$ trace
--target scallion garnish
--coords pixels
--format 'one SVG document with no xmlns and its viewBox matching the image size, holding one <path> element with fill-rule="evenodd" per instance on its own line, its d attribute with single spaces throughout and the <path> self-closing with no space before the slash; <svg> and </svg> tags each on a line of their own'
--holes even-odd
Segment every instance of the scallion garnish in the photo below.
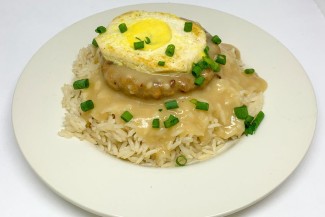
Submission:
<svg viewBox="0 0 325 217">
<path fill-rule="evenodd" d="M 169 44 L 166 49 L 165 52 L 166 55 L 170 57 L 172 57 L 174 55 L 175 49 L 175 45 L 171 44 Z"/>
<path fill-rule="evenodd" d="M 197 64 L 193 64 L 192 71 L 192 75 L 197 78 L 198 77 L 202 74 L 200 73 L 204 70 Z"/>
<path fill-rule="evenodd" d="M 209 64 L 202 59 L 203 60 L 201 60 L 197 63 L 195 64 L 201 67 L 202 69 L 206 69 L 209 68 Z"/>
<path fill-rule="evenodd" d="M 205 61 L 211 69 L 215 72 L 219 72 L 220 70 L 220 66 L 219 64 L 208 57 L 206 56 L 204 56 L 203 59 L 203 61 Z"/>
<path fill-rule="evenodd" d="M 175 108 L 179 108 L 178 104 L 176 100 L 171 100 L 169 101 L 168 101 L 164 103 L 167 110 L 174 109 Z"/>
<path fill-rule="evenodd" d="M 249 124 L 245 122 L 245 131 L 244 133 L 246 136 L 250 134 L 251 135 L 253 135 L 264 118 L 265 115 L 264 114 L 261 110 L 256 116 Z"/>
<path fill-rule="evenodd" d="M 168 119 L 165 121 L 164 120 L 164 124 L 165 128 L 169 128 L 175 125 L 179 122 L 179 119 L 176 117 L 172 115 L 170 115 Z"/>
<path fill-rule="evenodd" d="M 245 127 L 248 127 L 250 124 L 251 126 L 251 124 L 254 119 L 254 117 L 250 115 L 249 115 L 245 118 L 245 122 L 244 120 Z"/>
<path fill-rule="evenodd" d="M 201 76 L 200 76 L 196 78 L 194 82 L 195 85 L 200 86 L 204 83 L 205 77 Z"/>
<path fill-rule="evenodd" d="M 185 22 L 184 27 L 184 31 L 187 32 L 191 32 L 192 31 L 192 27 L 193 23 L 191 22 Z"/>
<path fill-rule="evenodd" d="M 101 34 L 105 32 L 106 32 L 106 28 L 103 26 L 98 26 L 95 30 L 95 32 Z"/>
<path fill-rule="evenodd" d="M 222 54 L 218 54 L 216 60 L 214 61 L 220 64 L 225 65 L 226 63 L 226 56 Z"/>
<path fill-rule="evenodd" d="M 203 110 L 208 111 L 209 109 L 209 103 L 205 102 L 203 102 L 197 101 L 196 105 L 196 109 L 201 110 Z"/>
<path fill-rule="evenodd" d="M 209 52 L 208 54 L 209 50 L 209 46 L 207 46 L 204 48 L 204 52 L 207 57 L 209 57 Z"/>
<path fill-rule="evenodd" d="M 255 69 L 251 68 L 246 69 L 244 70 L 245 74 L 251 74 L 255 73 Z"/>
<path fill-rule="evenodd" d="M 199 100 L 193 99 L 191 99 L 190 102 L 196 105 L 198 101 Z"/>
<path fill-rule="evenodd" d="M 145 37 L 145 42 L 146 44 L 150 44 L 151 42 L 150 38 L 149 37 Z"/>
<path fill-rule="evenodd" d="M 165 62 L 163 61 L 158 61 L 158 65 L 160 66 L 164 66 L 165 64 Z"/>
<path fill-rule="evenodd" d="M 197 106 L 195 108 L 198 110 L 203 110 L 208 111 L 209 109 L 209 103 L 205 102 L 198 101 L 197 99 L 192 99 L 189 101 Z"/>
<path fill-rule="evenodd" d="M 222 41 L 219 36 L 215 35 L 212 37 L 212 42 L 216 44 L 220 44 Z"/>
<path fill-rule="evenodd" d="M 84 89 L 89 87 L 89 79 L 82 79 L 74 81 L 73 86 L 74 89 Z"/>
<path fill-rule="evenodd" d="M 160 112 L 162 112 L 164 110 L 160 108 L 160 109 L 157 110 Z"/>
<path fill-rule="evenodd" d="M 181 155 L 177 157 L 176 160 L 176 164 L 179 166 L 185 166 L 187 162 L 187 158 L 183 155 Z"/>
<path fill-rule="evenodd" d="M 152 124 L 152 128 L 160 128 L 160 122 L 159 118 L 155 118 L 154 120 L 153 118 Z"/>
<path fill-rule="evenodd" d="M 244 106 L 236 107 L 234 108 L 234 112 L 237 118 L 243 120 L 245 120 L 247 118 L 248 114 L 248 110 L 246 105 L 242 105 Z"/>
<path fill-rule="evenodd" d="M 133 117 L 133 115 L 128 111 L 126 111 L 120 116 L 122 120 L 123 119 L 125 122 L 129 122 Z"/>
<path fill-rule="evenodd" d="M 144 48 L 144 41 L 140 41 L 138 42 L 134 42 L 134 49 L 136 50 Z"/>
<path fill-rule="evenodd" d="M 118 27 L 120 31 L 122 33 L 123 33 L 127 31 L 127 27 L 125 23 L 121 23 L 121 25 L 120 23 Z"/>
<path fill-rule="evenodd" d="M 96 47 L 98 47 L 97 40 L 96 42 L 95 37 L 92 41 L 92 45 Z"/>
<path fill-rule="evenodd" d="M 80 106 L 81 110 L 85 112 L 90 110 L 94 108 L 94 104 L 92 100 L 88 100 L 83 102 L 80 104 Z"/>
</svg>

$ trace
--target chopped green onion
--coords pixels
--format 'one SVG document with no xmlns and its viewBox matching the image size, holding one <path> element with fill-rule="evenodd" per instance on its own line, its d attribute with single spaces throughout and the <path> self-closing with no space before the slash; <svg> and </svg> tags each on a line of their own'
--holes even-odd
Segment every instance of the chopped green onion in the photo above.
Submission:
<svg viewBox="0 0 325 217">
<path fill-rule="evenodd" d="M 208 111 L 209 109 L 209 103 L 205 102 L 198 101 L 197 99 L 192 99 L 189 101 L 197 106 L 195 108 L 199 110 L 203 110 Z"/>
<path fill-rule="evenodd" d="M 170 57 L 172 57 L 174 55 L 175 49 L 175 45 L 171 44 L 169 44 L 166 49 L 165 52 L 166 55 Z"/>
<path fill-rule="evenodd" d="M 245 126 L 245 132 L 244 130 L 245 135 L 249 135 L 247 134 L 253 135 L 264 118 L 265 115 L 264 114 L 261 110 L 256 116 L 254 120 L 253 121 L 252 120 L 250 124 L 246 126 L 246 123 Z"/>
<path fill-rule="evenodd" d="M 176 117 L 172 115 L 170 115 L 168 119 L 165 121 L 164 120 L 164 124 L 165 128 L 169 128 L 175 125 L 179 122 L 179 119 Z"/>
<path fill-rule="evenodd" d="M 88 100 L 83 102 L 80 104 L 80 106 L 81 110 L 85 112 L 90 110 L 94 108 L 94 104 L 92 100 Z"/>
<path fill-rule="evenodd" d="M 133 117 L 133 115 L 128 111 L 126 111 L 120 116 L 122 120 L 123 119 L 125 122 L 129 122 Z"/>
<path fill-rule="evenodd" d="M 160 108 L 160 109 L 157 110 L 160 112 L 162 112 L 164 110 Z"/>
<path fill-rule="evenodd" d="M 209 68 L 209 64 L 203 60 L 201 60 L 197 63 L 195 63 L 203 69 L 205 69 Z"/>
<path fill-rule="evenodd" d="M 250 115 L 248 115 L 245 119 L 244 124 L 245 122 L 245 127 L 246 127 L 250 126 L 252 122 L 254 119 L 254 117 Z"/>
<path fill-rule="evenodd" d="M 237 118 L 240 119 L 245 120 L 247 118 L 248 114 L 247 106 L 246 105 L 242 105 L 244 106 L 236 107 L 234 108 L 234 112 Z"/>
<path fill-rule="evenodd" d="M 212 37 L 212 42 L 216 44 L 220 44 L 222 41 L 219 36 L 215 35 Z"/>
<path fill-rule="evenodd" d="M 209 103 L 205 102 L 203 102 L 197 101 L 196 105 L 196 109 L 201 110 L 203 110 L 208 111 L 209 109 Z"/>
<path fill-rule="evenodd" d="M 171 100 L 169 101 L 168 101 L 164 103 L 167 110 L 174 109 L 175 108 L 179 108 L 178 104 L 176 100 Z"/>
<path fill-rule="evenodd" d="M 199 77 L 195 79 L 194 84 L 198 86 L 200 86 L 204 83 L 205 77 L 201 76 L 199 76 Z"/>
<path fill-rule="evenodd" d="M 98 26 L 95 30 L 95 32 L 101 34 L 105 32 L 106 32 L 106 28 L 103 26 Z"/>
<path fill-rule="evenodd" d="M 139 37 L 135 37 L 137 40 L 142 41 Z"/>
<path fill-rule="evenodd" d="M 180 166 L 185 166 L 187 162 L 187 158 L 183 155 L 181 155 L 177 157 L 176 160 L 176 164 Z"/>
<path fill-rule="evenodd" d="M 208 54 L 209 50 L 209 46 L 207 46 L 204 48 L 204 52 L 207 57 L 209 57 L 209 52 Z"/>
<path fill-rule="evenodd" d="M 193 99 L 191 99 L 190 102 L 196 105 L 198 101 L 199 100 Z"/>
<path fill-rule="evenodd" d="M 95 37 L 92 41 L 92 45 L 96 47 L 98 47 L 97 40 L 96 42 Z"/>
<path fill-rule="evenodd" d="M 159 61 L 158 64 L 160 66 L 164 66 L 165 64 L 165 62 L 163 61 Z"/>
<path fill-rule="evenodd" d="M 185 22 L 184 27 L 184 31 L 187 32 L 191 32 L 192 31 L 192 27 L 193 23 L 191 22 Z"/>
<path fill-rule="evenodd" d="M 247 68 L 249 69 L 246 69 L 243 71 L 247 74 L 251 74 L 255 73 L 255 69 L 251 68 Z"/>
<path fill-rule="evenodd" d="M 152 124 L 152 128 L 160 128 L 160 122 L 159 118 L 155 118 L 154 120 L 153 118 Z"/>
<path fill-rule="evenodd" d="M 89 79 L 83 79 L 79 80 L 76 80 L 73 84 L 73 88 L 76 89 L 84 89 L 89 87 Z"/>
<path fill-rule="evenodd" d="M 255 131 L 260 124 L 264 118 L 265 116 L 264 112 L 260 111 L 256 116 L 252 123 L 252 125 L 255 125 Z"/>
<path fill-rule="evenodd" d="M 125 23 L 121 23 L 121 25 L 120 23 L 118 27 L 120 31 L 122 33 L 123 33 L 127 31 L 127 27 Z"/>
<path fill-rule="evenodd" d="M 151 43 L 151 41 L 149 37 L 145 37 L 145 43 L 147 44 Z"/>
<path fill-rule="evenodd" d="M 203 61 L 207 62 L 207 63 L 211 69 L 215 72 L 219 72 L 220 70 L 220 65 L 208 57 L 206 56 L 204 56 L 203 59 Z"/>
<path fill-rule="evenodd" d="M 226 63 L 226 56 L 222 54 L 218 54 L 216 60 L 214 61 L 220 64 L 225 65 Z"/>
<path fill-rule="evenodd" d="M 197 78 L 198 77 L 202 74 L 200 73 L 204 70 L 197 64 L 194 64 L 192 68 L 192 75 Z"/>
<path fill-rule="evenodd" d="M 134 42 L 134 49 L 136 50 L 144 48 L 144 41 L 140 41 L 138 42 Z"/>
</svg>

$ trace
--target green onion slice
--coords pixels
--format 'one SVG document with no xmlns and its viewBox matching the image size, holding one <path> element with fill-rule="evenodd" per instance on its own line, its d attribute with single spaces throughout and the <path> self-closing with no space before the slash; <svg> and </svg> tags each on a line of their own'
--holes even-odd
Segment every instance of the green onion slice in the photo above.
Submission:
<svg viewBox="0 0 325 217">
<path fill-rule="evenodd" d="M 255 69 L 251 68 L 247 68 L 249 69 L 246 69 L 243 71 L 247 74 L 251 74 L 255 73 Z"/>
<path fill-rule="evenodd" d="M 146 44 L 150 44 L 151 42 L 150 38 L 149 37 L 145 37 L 145 42 Z"/>
<path fill-rule="evenodd" d="M 245 129 L 244 133 L 246 136 L 249 135 L 253 135 L 256 131 L 258 127 L 264 118 L 265 115 L 261 110 L 256 116 L 253 121 L 252 120 L 250 124 L 245 123 Z"/>
<path fill-rule="evenodd" d="M 160 108 L 160 109 L 157 110 L 160 112 L 162 112 L 164 110 Z"/>
<path fill-rule="evenodd" d="M 187 162 L 187 158 L 183 155 L 181 155 L 177 157 L 176 160 L 176 164 L 180 166 L 185 166 Z"/>
<path fill-rule="evenodd" d="M 165 62 L 163 61 L 159 61 L 158 64 L 160 66 L 164 66 L 165 64 Z"/>
<path fill-rule="evenodd" d="M 222 41 L 218 35 L 214 35 L 212 38 L 212 42 L 216 44 L 220 44 Z"/>
<path fill-rule="evenodd" d="M 174 109 L 175 108 L 179 108 L 178 104 L 176 100 L 171 100 L 169 101 L 168 101 L 164 103 L 167 110 Z"/>
<path fill-rule="evenodd" d="M 92 45 L 96 47 L 98 47 L 98 44 L 96 40 L 95 41 L 95 37 L 92 41 Z"/>
<path fill-rule="evenodd" d="M 123 33 L 127 31 L 127 27 L 125 23 L 121 23 L 121 25 L 120 23 L 118 27 L 120 31 L 122 33 Z"/>
<path fill-rule="evenodd" d="M 175 49 L 175 45 L 171 44 L 169 44 L 166 49 L 165 52 L 166 55 L 170 57 L 172 57 L 174 55 Z"/>
<path fill-rule="evenodd" d="M 133 115 L 128 111 L 126 111 L 120 116 L 122 120 L 123 119 L 125 122 L 129 122 L 133 117 Z"/>
<path fill-rule="evenodd" d="M 200 86 L 204 83 L 205 77 L 201 76 L 200 76 L 196 78 L 194 82 L 195 85 Z"/>
<path fill-rule="evenodd" d="M 144 41 L 140 41 L 138 42 L 134 42 L 134 49 L 136 50 L 144 48 Z"/>
<path fill-rule="evenodd" d="M 160 122 L 159 118 L 155 118 L 154 120 L 153 118 L 152 124 L 152 128 L 160 128 Z"/>
<path fill-rule="evenodd" d="M 80 104 L 80 106 L 81 110 L 85 112 L 90 110 L 94 108 L 94 104 L 92 100 L 88 100 L 83 102 Z"/>
<path fill-rule="evenodd" d="M 204 56 L 203 59 L 203 61 L 205 61 L 211 69 L 215 72 L 219 72 L 220 70 L 220 65 L 216 62 L 214 61 L 210 58 L 206 56 Z"/>
<path fill-rule="evenodd" d="M 220 64 L 225 65 L 226 63 L 226 56 L 222 54 L 218 54 L 216 60 L 214 61 Z"/>
<path fill-rule="evenodd" d="M 106 28 L 103 26 L 98 26 L 95 30 L 95 32 L 101 34 L 105 32 L 106 32 Z"/>
<path fill-rule="evenodd" d="M 192 31 L 192 27 L 193 23 L 191 22 L 185 22 L 184 27 L 184 31 L 187 32 L 191 32 Z"/>
<path fill-rule="evenodd" d="M 209 50 L 209 46 L 207 46 L 204 48 L 204 52 L 207 57 L 209 57 L 209 52 L 208 54 Z"/>
<path fill-rule="evenodd" d="M 197 99 L 192 99 L 189 101 L 197 106 L 195 108 L 199 110 L 203 110 L 208 111 L 209 109 L 209 103 L 205 102 L 198 101 Z"/>
<path fill-rule="evenodd" d="M 203 70 L 203 68 L 202 68 L 197 64 L 193 64 L 192 71 L 192 75 L 197 78 L 198 77 L 200 76 Z"/>
<path fill-rule="evenodd" d="M 196 105 L 196 109 L 201 110 L 208 111 L 209 109 L 209 103 L 205 102 L 197 101 Z"/>
<path fill-rule="evenodd" d="M 191 99 L 190 102 L 196 105 L 198 101 L 199 100 L 193 99 Z"/>
<path fill-rule="evenodd" d="M 76 80 L 73 84 L 73 88 L 76 89 L 84 89 L 89 87 L 89 79 L 83 79 L 79 80 Z"/>
<path fill-rule="evenodd" d="M 176 117 L 172 115 L 171 114 L 165 122 L 164 120 L 164 124 L 165 128 L 169 128 L 177 124 L 178 122 L 179 124 L 179 119 Z"/>
<path fill-rule="evenodd" d="M 247 118 L 248 114 L 247 106 L 246 105 L 242 105 L 244 106 L 236 107 L 234 108 L 234 112 L 237 118 L 243 120 L 245 120 Z"/>
</svg>

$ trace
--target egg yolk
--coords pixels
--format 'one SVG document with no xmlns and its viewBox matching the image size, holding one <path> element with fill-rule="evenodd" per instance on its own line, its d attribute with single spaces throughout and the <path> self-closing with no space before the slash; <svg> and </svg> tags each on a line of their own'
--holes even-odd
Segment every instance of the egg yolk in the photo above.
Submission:
<svg viewBox="0 0 325 217">
<path fill-rule="evenodd" d="M 128 26 L 128 30 L 124 33 L 129 43 L 132 48 L 134 47 L 134 42 L 143 41 L 148 42 L 148 37 L 150 41 L 151 42 L 145 44 L 144 48 L 141 50 L 149 51 L 154 50 L 158 48 L 167 44 L 171 39 L 172 35 L 171 30 L 167 23 L 157 19 L 146 19 L 135 23 L 130 26 Z"/>
</svg>

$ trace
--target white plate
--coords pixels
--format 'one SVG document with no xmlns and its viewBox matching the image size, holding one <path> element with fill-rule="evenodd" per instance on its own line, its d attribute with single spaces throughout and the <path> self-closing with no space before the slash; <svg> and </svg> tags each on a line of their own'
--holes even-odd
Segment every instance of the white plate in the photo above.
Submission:
<svg viewBox="0 0 325 217">
<path fill-rule="evenodd" d="M 67 28 L 46 43 L 32 58 L 19 79 L 14 96 L 12 114 L 14 128 L 18 143 L 27 161 L 43 181 L 53 190 L 67 200 L 91 212 L 102 215 L 119 216 L 141 216 L 182 217 L 215 216 L 229 214 L 249 206 L 266 196 L 278 186 L 292 173 L 304 156 L 312 140 L 316 119 L 316 101 L 310 81 L 299 63 L 285 47 L 272 37 L 257 27 L 236 17 L 215 10 L 194 6 L 175 4 L 145 4 L 109 10 L 87 18 Z M 85 47 L 96 34 L 93 30 L 100 25 L 107 25 L 112 18 L 124 12 L 136 9 L 170 12 L 200 22 L 211 34 L 217 34 L 226 42 L 237 46 L 241 51 L 244 62 L 256 69 L 261 76 L 266 79 L 269 85 L 265 95 L 265 119 L 254 136 L 245 137 L 231 149 L 211 160 L 187 167 L 163 169 L 141 167 L 116 159 L 97 150 L 94 146 L 76 139 L 64 139 L 57 135 L 62 126 L 64 111 L 61 107 L 62 93 L 60 89 L 64 83 L 68 83 L 72 80 L 71 66 L 80 48 Z"/>
</svg>

